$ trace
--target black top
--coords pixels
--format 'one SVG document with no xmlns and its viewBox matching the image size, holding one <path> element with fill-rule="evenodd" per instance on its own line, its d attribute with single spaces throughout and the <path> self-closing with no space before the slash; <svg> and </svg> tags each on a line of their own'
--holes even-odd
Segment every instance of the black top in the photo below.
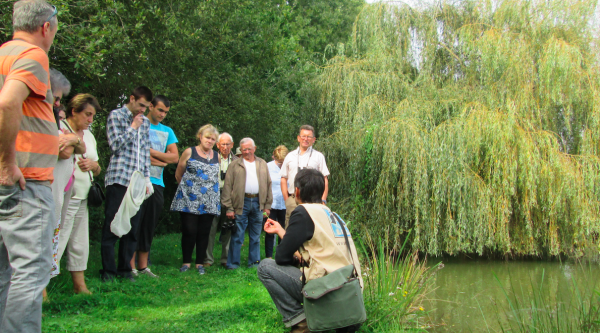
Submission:
<svg viewBox="0 0 600 333">
<path fill-rule="evenodd" d="M 275 260 L 278 265 L 294 265 L 294 259 L 293 255 L 301 246 L 305 242 L 313 238 L 315 227 L 313 221 L 306 209 L 302 206 L 298 206 L 291 214 L 288 227 L 287 227 L 285 235 L 278 246 L 276 251 Z"/>
<path fill-rule="evenodd" d="M 218 156 L 218 152 L 217 152 L 213 150 L 213 156 L 210 160 L 200 155 L 198 151 L 196 146 L 192 146 L 191 149 L 191 158 L 197 160 L 206 161 L 206 163 L 211 164 L 217 164 L 219 163 Z"/>
</svg>

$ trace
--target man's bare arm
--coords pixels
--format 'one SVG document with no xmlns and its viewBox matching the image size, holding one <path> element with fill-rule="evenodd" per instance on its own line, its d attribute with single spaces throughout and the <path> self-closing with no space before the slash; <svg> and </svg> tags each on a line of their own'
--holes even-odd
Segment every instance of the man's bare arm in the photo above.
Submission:
<svg viewBox="0 0 600 333">
<path fill-rule="evenodd" d="M 287 178 L 282 177 L 280 185 L 282 193 L 285 202 L 288 198 L 288 191 Z"/>
<path fill-rule="evenodd" d="M 326 176 L 324 177 L 325 181 L 325 187 L 324 192 L 322 196 L 322 200 L 327 200 L 328 192 L 328 177 Z"/>
<path fill-rule="evenodd" d="M 150 153 L 152 158 L 156 159 L 168 164 L 174 164 L 178 163 L 179 159 L 178 149 L 176 143 L 171 144 L 167 146 L 167 151 L 164 153 L 161 152 L 153 149 L 150 149 Z"/>
<path fill-rule="evenodd" d="M 21 189 L 25 190 L 25 180 L 20 170 L 16 164 L 16 150 L 15 145 L 16 139 L 20 126 L 22 115 L 22 107 L 23 103 L 30 93 L 30 91 L 26 84 L 17 80 L 7 80 L 0 91 L 0 134 L 0 172 L 0 185 L 11 186 L 19 182 Z"/>
<path fill-rule="evenodd" d="M 166 167 L 168 164 L 162 161 L 151 156 L 150 158 L 151 160 L 151 165 L 153 166 Z"/>
<path fill-rule="evenodd" d="M 86 151 L 86 147 L 84 142 L 77 134 L 71 133 L 65 134 L 59 134 L 59 159 L 67 159 L 71 157 L 73 153 L 78 154 L 84 154 Z"/>
</svg>

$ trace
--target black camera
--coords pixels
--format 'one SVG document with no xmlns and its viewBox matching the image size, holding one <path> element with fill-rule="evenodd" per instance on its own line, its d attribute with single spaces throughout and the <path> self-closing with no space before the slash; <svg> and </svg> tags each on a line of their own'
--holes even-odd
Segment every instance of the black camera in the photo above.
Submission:
<svg viewBox="0 0 600 333">
<path fill-rule="evenodd" d="M 220 171 L 220 179 L 224 181 L 226 176 L 226 172 L 222 171 Z"/>
</svg>

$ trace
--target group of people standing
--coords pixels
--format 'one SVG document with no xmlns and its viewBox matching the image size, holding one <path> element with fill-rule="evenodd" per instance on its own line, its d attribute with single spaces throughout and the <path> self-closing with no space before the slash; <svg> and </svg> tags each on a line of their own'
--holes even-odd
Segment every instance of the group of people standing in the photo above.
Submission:
<svg viewBox="0 0 600 333">
<path fill-rule="evenodd" d="M 331 237 L 316 231 L 313 212 L 324 225 L 337 225 L 325 217 L 331 215 L 327 205 L 329 171 L 323 154 L 312 148 L 315 141 L 315 129 L 308 125 L 301 126 L 297 138 L 299 146 L 290 152 L 284 145 L 276 147 L 269 163 L 255 155 L 256 145 L 252 138 L 243 138 L 239 144 L 240 157 L 233 154 L 234 138 L 228 133 L 221 133 L 211 124 L 204 125 L 197 131 L 198 145 L 188 148 L 179 156 L 177 137 L 172 129 L 162 124 L 172 104 L 164 95 L 154 95 L 149 88 L 141 86 L 134 89 L 123 106 L 110 112 L 107 119 L 106 132 L 111 155 L 105 174 L 105 218 L 101 238 L 102 281 L 113 281 L 116 277 L 132 280 L 141 275 L 158 278 L 148 267 L 151 247 L 158 220 L 164 205 L 164 166 L 177 163 L 175 176 L 178 186 L 170 208 L 181 215 L 181 246 L 183 258 L 180 273 L 192 269 L 192 254 L 196 251 L 195 270 L 201 275 L 218 260 L 223 267 L 232 270 L 242 267 L 241 250 L 246 230 L 249 235 L 249 251 L 247 267 L 263 267 L 259 274 L 283 315 L 287 326 L 304 329 L 297 301 L 284 310 L 287 301 L 274 296 L 276 287 L 265 282 L 282 270 L 276 265 L 291 263 L 298 246 L 314 237 Z M 62 103 L 72 88 L 68 79 L 58 71 L 49 68 L 48 53 L 57 31 L 57 9 L 43 0 L 21 0 L 14 3 L 13 20 L 14 37 L 0 48 L 0 332 L 41 332 L 41 305 L 50 277 L 59 274 L 60 260 L 65 255 L 76 293 L 89 293 L 84 276 L 89 255 L 88 198 L 94 177 L 102 173 L 95 138 L 89 128 L 101 108 L 95 97 L 89 94 L 76 94 L 66 106 Z M 260 261 L 260 238 L 262 230 L 266 230 L 265 253 L 267 258 L 273 257 L 276 234 L 282 239 L 291 220 L 290 237 L 278 247 L 276 260 Z M 138 207 L 130 197 L 134 174 L 141 174 L 146 197 Z M 130 212 L 126 217 L 128 232 L 115 234 L 113 222 Z M 217 230 L 221 230 L 221 259 L 213 258 Z M 304 259 L 309 260 L 313 246 L 305 243 Z M 115 246 L 118 241 L 120 250 L 115 255 Z M 307 204 L 301 209 L 296 209 L 299 204 Z M 300 183 L 294 178 L 302 174 Z"/>
</svg>

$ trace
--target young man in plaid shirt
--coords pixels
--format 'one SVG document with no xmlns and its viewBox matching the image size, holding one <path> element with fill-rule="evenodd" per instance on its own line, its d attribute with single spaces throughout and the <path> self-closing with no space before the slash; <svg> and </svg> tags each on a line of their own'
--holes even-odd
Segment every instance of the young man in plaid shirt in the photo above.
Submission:
<svg viewBox="0 0 600 333">
<path fill-rule="evenodd" d="M 152 194 L 153 188 L 149 178 L 150 174 L 149 170 L 151 165 L 149 132 L 150 121 L 143 115 L 153 98 L 151 90 L 143 85 L 134 89 L 127 104 L 123 107 L 112 111 L 109 115 L 107 122 L 107 133 L 108 141 L 111 151 L 111 157 L 105 178 L 106 191 L 105 214 L 105 222 L 103 228 L 101 246 L 101 255 L 103 268 L 100 273 L 103 281 L 112 281 L 115 276 L 125 278 L 134 281 L 130 261 L 136 249 L 136 235 L 139 224 L 140 211 L 130 220 L 131 230 L 120 238 L 111 232 L 110 226 L 119 208 L 127 190 L 133 172 L 138 169 L 138 150 L 139 148 L 139 170 L 146 176 L 147 194 Z M 115 265 L 115 255 L 114 246 L 119 240 L 119 259 L 118 266 Z M 138 148 L 138 135 L 140 136 Z"/>
</svg>

